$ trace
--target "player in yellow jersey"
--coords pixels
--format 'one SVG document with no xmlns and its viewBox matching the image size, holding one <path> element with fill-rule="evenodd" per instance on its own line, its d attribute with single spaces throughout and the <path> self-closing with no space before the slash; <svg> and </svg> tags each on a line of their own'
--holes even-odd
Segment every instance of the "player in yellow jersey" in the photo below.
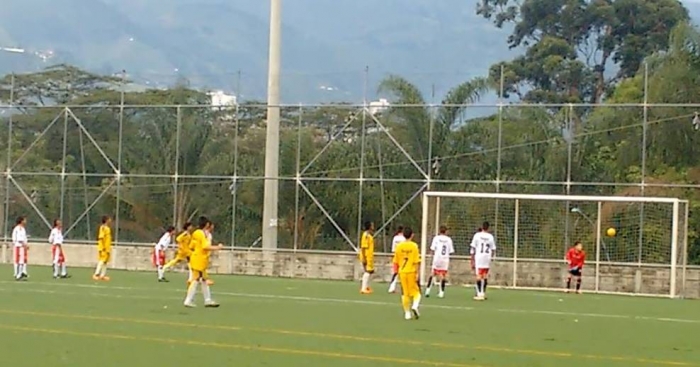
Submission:
<svg viewBox="0 0 700 367">
<path fill-rule="evenodd" d="M 374 223 L 370 221 L 364 223 L 364 231 L 361 236 L 359 255 L 359 259 L 363 266 L 364 272 L 362 276 L 361 287 L 360 294 L 371 294 L 372 290 L 369 286 L 371 276 L 374 272 L 374 239 L 373 235 L 374 231 Z"/>
<path fill-rule="evenodd" d="M 194 303 L 194 298 L 198 287 L 201 285 L 205 303 L 205 307 L 219 307 L 219 304 L 214 301 L 211 297 L 211 292 L 209 286 L 206 281 L 208 277 L 206 269 L 208 269 L 210 253 L 222 249 L 223 245 L 212 246 L 210 241 L 208 240 L 206 232 L 211 230 L 212 223 L 205 217 L 200 217 L 198 227 L 192 234 L 191 240 L 190 244 L 194 250 L 190 258 L 189 264 L 192 275 L 184 303 L 184 307 L 197 307 Z"/>
<path fill-rule="evenodd" d="M 98 263 L 93 278 L 95 280 L 109 281 L 109 277 L 106 276 L 107 266 L 111 256 L 112 238 L 111 229 L 112 217 L 105 215 L 102 218 L 98 233 L 97 243 L 98 253 Z"/>
<path fill-rule="evenodd" d="M 213 244 L 213 232 L 215 225 L 211 223 L 208 230 L 205 231 L 205 234 L 209 242 Z M 211 285 L 210 286 L 214 284 L 214 282 L 206 273 L 206 281 L 207 285 Z"/>
<path fill-rule="evenodd" d="M 182 262 L 189 263 L 189 258 L 192 252 L 190 248 L 191 236 L 194 228 L 190 221 L 183 225 L 183 232 L 177 236 L 175 241 L 177 245 L 177 251 L 174 259 L 173 259 L 163 266 L 163 272 Z"/>
<path fill-rule="evenodd" d="M 413 232 L 411 228 L 404 228 L 404 233 L 405 241 L 397 245 L 392 262 L 395 266 L 398 266 L 399 277 L 402 291 L 402 304 L 406 319 L 409 320 L 413 318 L 418 319 L 420 315 L 418 310 L 421 299 L 421 294 L 418 275 L 421 259 L 418 245 L 413 240 Z"/>
</svg>

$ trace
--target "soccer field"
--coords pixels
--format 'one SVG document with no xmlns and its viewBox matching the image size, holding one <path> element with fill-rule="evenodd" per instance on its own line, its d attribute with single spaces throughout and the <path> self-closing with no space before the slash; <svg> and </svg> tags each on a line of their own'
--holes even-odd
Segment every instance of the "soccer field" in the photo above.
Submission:
<svg viewBox="0 0 700 367">
<path fill-rule="evenodd" d="M 361 296 L 356 283 L 215 275 L 214 296 L 222 305 L 219 309 L 185 309 L 182 305 L 185 287 L 185 275 L 177 273 L 169 274 L 171 283 L 157 283 L 155 273 L 144 273 L 111 271 L 112 282 L 100 283 L 91 280 L 89 269 L 73 269 L 73 279 L 52 280 L 48 268 L 32 267 L 29 282 L 0 281 L 0 358 L 12 367 L 67 366 L 73 367 L 144 366 L 334 366 L 476 366 L 511 367 L 564 366 L 700 366 L 700 303 L 692 301 L 492 290 L 488 301 L 477 303 L 471 300 L 472 290 L 461 287 L 448 287 L 446 299 L 424 298 L 421 319 L 404 321 L 398 295 L 385 294 L 385 284 L 376 285 L 374 295 Z M 2 266 L 0 272 L 11 274 L 10 267 Z"/>
</svg>

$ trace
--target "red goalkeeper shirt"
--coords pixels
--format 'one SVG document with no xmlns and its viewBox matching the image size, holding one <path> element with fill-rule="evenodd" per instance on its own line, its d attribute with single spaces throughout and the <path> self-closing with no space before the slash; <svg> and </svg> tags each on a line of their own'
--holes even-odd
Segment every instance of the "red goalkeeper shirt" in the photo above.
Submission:
<svg viewBox="0 0 700 367">
<path fill-rule="evenodd" d="M 585 258 L 586 254 L 583 250 L 579 251 L 575 248 L 568 249 L 566 256 L 566 260 L 568 261 L 570 269 L 577 268 L 582 268 L 585 262 Z"/>
</svg>

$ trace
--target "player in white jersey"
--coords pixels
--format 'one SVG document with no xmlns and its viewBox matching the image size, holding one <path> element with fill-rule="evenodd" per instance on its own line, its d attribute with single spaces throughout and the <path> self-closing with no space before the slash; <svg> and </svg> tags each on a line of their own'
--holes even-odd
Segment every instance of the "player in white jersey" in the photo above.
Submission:
<svg viewBox="0 0 700 367">
<path fill-rule="evenodd" d="M 425 296 L 429 298 L 432 285 L 435 278 L 439 281 L 439 292 L 438 297 L 443 299 L 446 285 L 446 280 L 449 267 L 450 256 L 455 252 L 454 248 L 453 241 L 447 234 L 447 227 L 442 225 L 439 229 L 439 233 L 432 241 L 430 249 L 433 255 L 432 273 L 428 280 Z"/>
<path fill-rule="evenodd" d="M 52 257 L 53 275 L 54 279 L 62 278 L 63 279 L 71 277 L 67 273 L 65 262 L 65 258 L 62 247 L 64 239 L 62 233 L 62 222 L 58 219 L 56 219 L 52 230 L 51 230 L 48 241 L 51 246 Z"/>
<path fill-rule="evenodd" d="M 166 257 L 166 251 L 172 241 L 172 237 L 175 231 L 175 227 L 171 226 L 168 227 L 155 246 L 153 256 L 153 262 L 157 269 L 158 281 L 161 282 L 169 282 L 164 276 L 164 268 Z"/>
<path fill-rule="evenodd" d="M 13 254 L 14 276 L 16 280 L 26 280 L 28 277 L 27 269 L 28 241 L 25 227 L 27 221 L 25 216 L 21 216 L 16 219 L 16 224 L 12 232 Z"/>
<path fill-rule="evenodd" d="M 496 245 L 494 236 L 489 232 L 490 223 L 484 222 L 479 232 L 474 235 L 470 247 L 472 267 L 475 271 L 476 277 L 476 294 L 474 299 L 481 301 L 486 299 L 486 290 L 488 282 L 488 277 L 491 261 L 495 257 Z"/>
<path fill-rule="evenodd" d="M 392 254 L 395 252 L 397 245 L 401 243 L 407 241 L 403 233 L 403 227 L 399 226 L 396 231 L 394 236 L 392 240 Z M 389 293 L 395 293 L 398 281 L 398 265 L 393 264 L 392 269 L 392 277 L 391 282 L 389 288 Z"/>
</svg>

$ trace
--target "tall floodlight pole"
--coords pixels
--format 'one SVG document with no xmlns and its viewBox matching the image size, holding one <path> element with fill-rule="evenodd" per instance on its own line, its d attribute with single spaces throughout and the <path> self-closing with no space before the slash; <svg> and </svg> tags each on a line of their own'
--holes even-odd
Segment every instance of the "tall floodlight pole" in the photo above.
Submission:
<svg viewBox="0 0 700 367">
<path fill-rule="evenodd" d="M 279 169 L 280 89 L 281 47 L 281 0 L 270 0 L 270 22 L 268 80 L 267 121 L 265 159 L 265 173 L 263 219 L 262 224 L 262 249 L 277 249 L 278 238 L 277 234 L 279 185 L 278 181 Z"/>
</svg>

